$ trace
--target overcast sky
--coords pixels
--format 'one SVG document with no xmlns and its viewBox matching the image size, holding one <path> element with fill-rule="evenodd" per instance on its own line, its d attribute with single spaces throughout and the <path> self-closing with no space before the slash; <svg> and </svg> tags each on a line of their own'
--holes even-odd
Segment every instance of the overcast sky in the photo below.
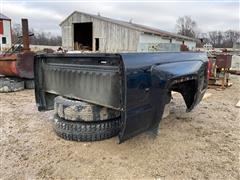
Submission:
<svg viewBox="0 0 240 180">
<path fill-rule="evenodd" d="M 22 17 L 30 19 L 29 20 L 30 27 L 40 31 L 50 32 L 57 35 L 62 34 L 59 25 L 65 18 L 75 10 L 93 14 L 99 14 L 102 16 L 128 21 L 132 18 L 132 22 L 146 25 L 173 32 L 175 32 L 175 27 L 176 21 L 179 16 L 189 15 L 196 21 L 199 29 L 202 32 L 217 30 L 227 30 L 229 29 L 240 30 L 240 7 L 239 0 L 210 0 L 208 1 L 204 0 L 200 1 L 190 0 L 179 1 L 175 0 L 166 0 L 162 1 L 158 0 L 143 1 L 133 0 L 128 1 L 124 0 L 89 1 L 80 1 L 75 0 L 70 1 L 38 0 L 28 0 L 24 1 L 16 0 L 15 1 L 9 0 L 0 0 L 0 12 L 11 18 L 13 23 L 20 23 Z"/>
</svg>

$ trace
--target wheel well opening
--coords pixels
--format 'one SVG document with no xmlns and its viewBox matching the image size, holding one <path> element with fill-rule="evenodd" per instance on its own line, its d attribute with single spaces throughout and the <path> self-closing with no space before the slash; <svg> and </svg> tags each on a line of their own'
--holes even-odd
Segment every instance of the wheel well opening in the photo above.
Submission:
<svg viewBox="0 0 240 180">
<path fill-rule="evenodd" d="M 196 80 L 190 80 L 186 81 L 175 84 L 172 85 L 170 90 L 173 91 L 177 92 L 181 94 L 184 100 L 188 110 L 191 110 L 192 108 L 193 102 L 194 104 L 195 95 L 197 91 L 197 87 Z"/>
</svg>

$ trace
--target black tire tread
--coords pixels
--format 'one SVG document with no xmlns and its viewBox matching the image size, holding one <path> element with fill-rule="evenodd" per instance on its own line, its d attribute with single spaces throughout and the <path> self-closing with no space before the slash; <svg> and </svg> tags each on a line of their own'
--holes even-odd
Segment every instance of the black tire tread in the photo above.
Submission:
<svg viewBox="0 0 240 180">
<path fill-rule="evenodd" d="M 56 115 L 54 117 L 53 128 L 56 134 L 60 137 L 67 140 L 78 141 L 97 141 L 107 139 L 115 136 L 119 133 L 121 124 L 120 118 L 118 118 L 110 120 L 94 122 L 73 121 L 69 121 L 61 118 Z"/>
</svg>

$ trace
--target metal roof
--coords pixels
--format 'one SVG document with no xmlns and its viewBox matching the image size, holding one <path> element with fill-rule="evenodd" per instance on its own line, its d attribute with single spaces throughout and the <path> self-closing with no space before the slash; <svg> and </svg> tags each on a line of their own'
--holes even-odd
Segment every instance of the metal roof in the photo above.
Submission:
<svg viewBox="0 0 240 180">
<path fill-rule="evenodd" d="M 183 40 L 197 41 L 197 39 L 181 35 L 165 31 L 155 28 L 150 27 L 148 26 L 137 24 L 132 22 L 128 22 L 114 19 L 105 17 L 99 15 L 95 15 L 82 12 L 76 11 L 75 11 L 71 14 L 64 20 L 60 23 L 60 26 L 71 17 L 74 13 L 83 14 L 100 20 L 109 22 L 113 23 L 129 28 L 139 31 L 143 32 L 157 35 L 168 38 L 175 38 Z"/>
<path fill-rule="evenodd" d="M 12 20 L 10 18 L 1 13 L 0 14 L 0 19 L 8 20 Z"/>
</svg>

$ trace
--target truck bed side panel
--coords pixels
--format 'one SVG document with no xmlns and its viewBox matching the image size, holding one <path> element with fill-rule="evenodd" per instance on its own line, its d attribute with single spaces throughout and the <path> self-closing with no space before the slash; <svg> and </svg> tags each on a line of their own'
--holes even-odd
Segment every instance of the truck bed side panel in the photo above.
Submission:
<svg viewBox="0 0 240 180">
<path fill-rule="evenodd" d="M 53 95 L 60 95 L 65 96 L 69 98 L 73 98 L 100 105 L 108 107 L 115 109 L 121 109 L 121 104 L 120 100 L 121 90 L 120 69 L 119 62 L 117 57 L 105 57 L 103 61 L 101 57 L 80 57 L 76 58 L 62 57 L 61 56 L 56 58 L 54 57 L 43 58 L 38 60 L 38 64 L 39 68 L 36 68 L 36 85 L 37 93 L 43 93 L 43 95 L 36 99 L 40 110 L 45 110 L 54 108 L 52 102 L 48 103 L 50 98 L 55 96 Z"/>
</svg>

